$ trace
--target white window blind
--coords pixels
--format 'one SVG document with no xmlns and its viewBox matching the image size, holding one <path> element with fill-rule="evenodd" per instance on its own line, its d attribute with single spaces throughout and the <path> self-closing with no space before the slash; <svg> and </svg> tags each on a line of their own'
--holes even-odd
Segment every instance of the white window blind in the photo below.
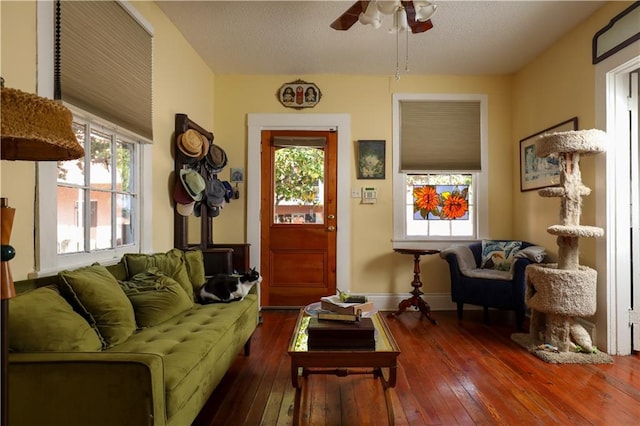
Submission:
<svg viewBox="0 0 640 426">
<path fill-rule="evenodd" d="M 56 5 L 56 44 L 55 97 L 148 139 L 152 141 L 152 35 L 117 1 L 58 1 Z"/>
<path fill-rule="evenodd" d="M 479 101 L 436 100 L 432 101 L 424 101 L 405 100 L 400 102 L 400 171 L 408 173 L 418 171 L 445 171 L 472 172 L 481 170 L 481 114 Z"/>
</svg>

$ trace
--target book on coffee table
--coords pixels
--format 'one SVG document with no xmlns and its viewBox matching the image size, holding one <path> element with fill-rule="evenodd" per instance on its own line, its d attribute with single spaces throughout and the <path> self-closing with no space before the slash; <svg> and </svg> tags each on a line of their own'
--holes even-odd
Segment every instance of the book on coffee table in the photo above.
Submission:
<svg viewBox="0 0 640 426">
<path fill-rule="evenodd" d="M 358 311 L 360 311 L 360 316 L 376 311 L 373 302 L 368 301 L 363 303 L 346 303 L 341 301 L 339 296 L 327 296 L 321 298 L 321 309 L 341 314 L 358 315 Z"/>
<path fill-rule="evenodd" d="M 347 350 L 349 349 L 360 350 L 375 350 L 375 329 L 371 318 L 360 318 L 360 320 L 355 322 L 325 321 L 312 317 L 309 322 L 307 330 L 308 334 L 308 350 L 334 349 Z"/>
</svg>

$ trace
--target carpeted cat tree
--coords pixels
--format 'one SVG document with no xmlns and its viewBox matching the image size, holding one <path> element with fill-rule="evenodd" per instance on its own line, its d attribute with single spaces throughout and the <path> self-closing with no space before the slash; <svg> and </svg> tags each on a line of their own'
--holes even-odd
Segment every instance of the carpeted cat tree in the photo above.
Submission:
<svg viewBox="0 0 640 426">
<path fill-rule="evenodd" d="M 560 185 L 539 190 L 540 197 L 561 197 L 560 224 L 550 226 L 546 232 L 557 236 L 558 252 L 558 264 L 529 265 L 525 272 L 526 280 L 525 301 L 531 312 L 529 334 L 514 334 L 511 338 L 545 361 L 555 363 L 595 363 L 612 362 L 609 355 L 599 352 L 594 346 L 588 333 L 576 318 L 593 316 L 596 311 L 596 293 L 597 271 L 579 264 L 579 238 L 596 238 L 605 235 L 602 228 L 580 225 L 582 198 L 592 191 L 583 185 L 579 166 L 580 157 L 604 152 L 607 139 L 606 133 L 596 129 L 543 134 L 536 142 L 536 155 L 543 158 L 557 153 L 560 166 Z"/>
</svg>

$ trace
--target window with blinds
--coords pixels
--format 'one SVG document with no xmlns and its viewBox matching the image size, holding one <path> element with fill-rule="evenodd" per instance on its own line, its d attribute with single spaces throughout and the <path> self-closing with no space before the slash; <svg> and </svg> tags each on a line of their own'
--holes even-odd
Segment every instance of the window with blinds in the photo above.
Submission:
<svg viewBox="0 0 640 426">
<path fill-rule="evenodd" d="M 38 217 L 38 272 L 48 274 L 80 264 L 109 262 L 127 252 L 139 252 L 149 249 L 152 221 L 151 203 L 144 203 L 141 195 L 151 190 L 152 126 L 152 27 L 130 2 L 110 1 L 56 1 L 38 3 L 39 16 L 55 19 L 38 19 L 39 40 L 38 55 L 45 58 L 52 53 L 47 46 L 54 46 L 52 67 L 40 70 L 39 84 L 51 77 L 47 69 L 54 75 L 54 98 L 62 100 L 73 113 L 73 128 L 79 143 L 85 147 L 85 157 L 77 160 L 42 165 L 38 167 L 38 206 L 55 206 L 55 212 L 39 212 Z"/>
<path fill-rule="evenodd" d="M 469 240 L 477 238 L 479 227 L 487 221 L 479 216 L 486 208 L 482 206 L 486 189 L 481 183 L 486 181 L 486 172 L 483 168 L 483 148 L 486 117 L 486 95 L 394 95 L 394 246 L 401 247 L 403 241 Z"/>
<path fill-rule="evenodd" d="M 480 101 L 443 100 L 425 101 L 408 100 L 400 102 L 400 170 L 405 172 L 418 171 L 477 171 L 481 170 L 480 139 Z"/>
<path fill-rule="evenodd" d="M 116 1 L 56 1 L 56 8 L 54 97 L 145 138 L 150 142 L 153 138 L 152 123 L 152 34 L 124 5 Z"/>
</svg>

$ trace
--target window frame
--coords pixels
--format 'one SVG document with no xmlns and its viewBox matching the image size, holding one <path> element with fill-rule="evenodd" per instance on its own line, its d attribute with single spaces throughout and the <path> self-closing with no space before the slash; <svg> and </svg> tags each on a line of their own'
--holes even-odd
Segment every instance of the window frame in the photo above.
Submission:
<svg viewBox="0 0 640 426">
<path fill-rule="evenodd" d="M 149 163 L 151 146 L 140 137 L 71 106 L 65 105 L 74 113 L 74 119 L 100 127 L 114 133 L 130 142 L 135 143 L 137 148 L 133 166 L 136 177 L 134 184 L 137 214 L 133 223 L 135 236 L 133 244 L 107 249 L 97 249 L 77 253 L 57 254 L 57 209 L 52 210 L 45 206 L 57 206 L 57 175 L 58 171 L 57 162 L 39 162 L 37 166 L 37 201 L 36 218 L 38 225 L 36 229 L 37 252 L 36 265 L 36 273 L 44 275 L 66 269 L 98 262 L 106 264 L 117 262 L 124 253 L 141 252 L 150 245 L 144 240 L 144 236 L 150 233 L 151 214 L 150 207 L 144 200 L 145 187 L 151 180 Z"/>
<path fill-rule="evenodd" d="M 57 254 L 57 209 L 52 210 L 50 206 L 57 206 L 56 188 L 57 184 L 57 162 L 36 162 L 35 239 L 35 270 L 29 277 L 34 277 L 52 275 L 62 270 L 85 266 L 94 262 L 99 262 L 106 265 L 117 263 L 124 252 L 152 252 L 152 240 L 153 218 L 151 197 L 144 197 L 144 194 L 152 194 L 152 141 L 134 135 L 130 139 L 139 142 L 137 171 L 138 199 L 137 243 L 134 247 L 130 245 L 120 248 L 75 254 Z M 37 14 L 37 66 L 38 72 L 37 79 L 38 95 L 53 99 L 54 87 L 54 48 L 54 11 L 53 2 L 38 2 L 36 10 Z M 109 124 L 96 117 L 90 118 L 100 124 Z M 125 132 L 128 136 L 132 136 L 131 132 Z"/>
<path fill-rule="evenodd" d="M 464 244 L 484 238 L 488 235 L 488 213 L 489 209 L 488 194 L 488 96 L 484 94 L 417 94 L 393 93 L 393 131 L 392 142 L 393 162 L 392 166 L 393 188 L 393 248 L 421 248 L 442 249 L 447 247 L 453 242 Z M 400 102 L 406 101 L 480 101 L 481 172 L 424 170 L 424 174 L 473 174 L 475 214 L 474 235 L 469 237 L 450 237 L 436 236 L 432 237 L 407 235 L 406 210 L 406 186 L 408 173 L 400 172 Z M 416 170 L 410 174 L 416 174 Z"/>
</svg>

